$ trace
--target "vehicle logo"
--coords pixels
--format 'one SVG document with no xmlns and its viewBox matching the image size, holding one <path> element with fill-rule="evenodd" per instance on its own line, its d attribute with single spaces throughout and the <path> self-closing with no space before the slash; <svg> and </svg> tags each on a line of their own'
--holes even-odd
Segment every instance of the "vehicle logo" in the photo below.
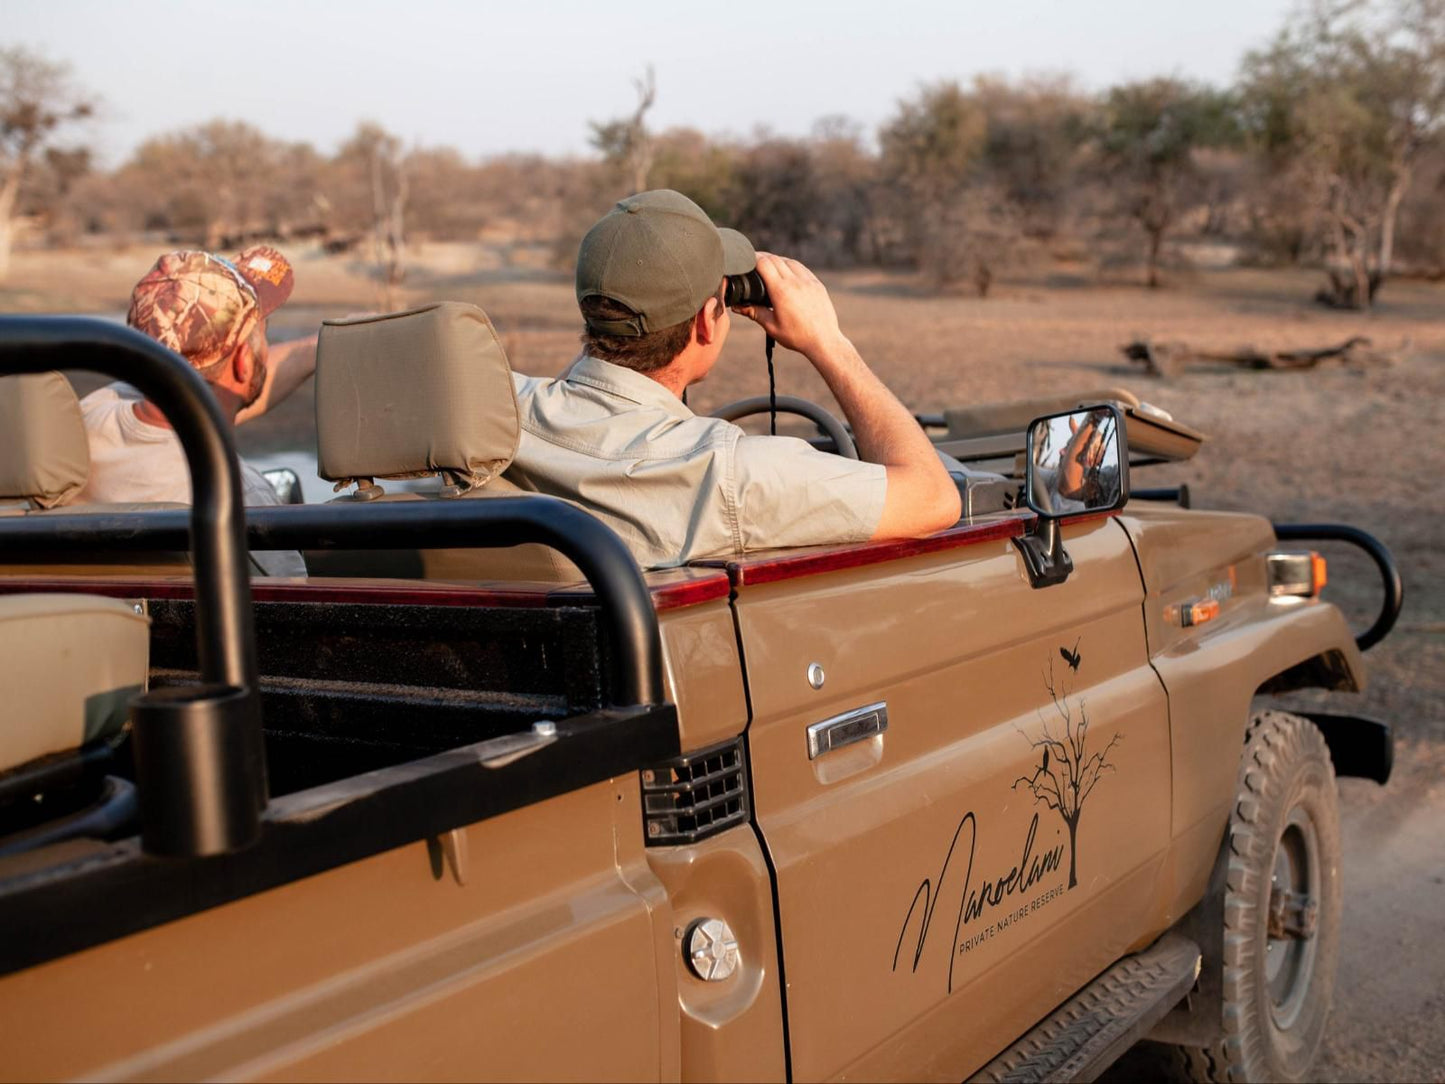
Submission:
<svg viewBox="0 0 1445 1084">
<path fill-rule="evenodd" d="M 1077 833 L 1084 803 L 1105 774 L 1115 770 L 1107 755 L 1122 738 L 1117 732 L 1102 750 L 1091 754 L 1088 749 L 1089 723 L 1087 706 L 1082 697 L 1071 700 L 1071 679 L 1078 671 L 1082 660 L 1076 642 L 1074 650 L 1059 649 L 1069 667 L 1061 682 L 1056 681 L 1052 659 L 1044 682 L 1053 706 L 1052 716 L 1040 715 L 1041 726 L 1035 737 L 1024 733 L 1032 748 L 1040 752 L 1040 763 L 1031 775 L 1021 777 L 1014 782 L 1013 789 L 1026 788 L 1036 800 L 1058 813 L 1069 832 L 1069 890 L 1077 886 Z"/>
</svg>

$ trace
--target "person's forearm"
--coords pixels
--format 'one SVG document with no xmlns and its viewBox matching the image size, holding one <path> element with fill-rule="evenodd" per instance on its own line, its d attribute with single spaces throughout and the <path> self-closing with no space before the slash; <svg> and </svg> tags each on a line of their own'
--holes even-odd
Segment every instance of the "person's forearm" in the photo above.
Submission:
<svg viewBox="0 0 1445 1084">
<path fill-rule="evenodd" d="M 836 342 L 816 351 L 809 359 L 828 385 L 850 424 L 861 459 L 889 466 L 898 466 L 922 462 L 934 466 L 946 479 L 946 474 L 929 440 L 911 413 L 866 364 L 850 340 L 841 336 Z"/>
<path fill-rule="evenodd" d="M 771 299 L 771 305 L 738 309 L 761 326 L 779 345 L 801 352 L 820 373 L 851 424 L 860 455 L 865 460 L 885 466 L 886 488 L 880 519 L 872 536 L 876 539 L 919 536 L 942 529 L 958 520 L 961 504 L 958 492 L 928 439 L 911 414 L 870 369 L 839 327 L 836 312 L 823 284 L 801 263 L 767 253 L 758 253 L 757 268 Z"/>
<path fill-rule="evenodd" d="M 317 337 L 313 336 L 276 345 L 269 351 L 267 376 L 260 395 L 254 402 L 240 410 L 236 417 L 236 424 L 242 424 L 265 413 L 288 397 L 315 372 Z"/>
<path fill-rule="evenodd" d="M 957 489 L 923 430 L 909 411 L 866 364 L 850 341 L 840 335 L 837 340 L 811 352 L 808 357 L 829 387 L 851 425 L 861 459 L 883 465 L 887 472 L 887 494 L 874 538 L 910 537 L 942 529 L 957 521 L 961 513 L 961 501 Z"/>
</svg>

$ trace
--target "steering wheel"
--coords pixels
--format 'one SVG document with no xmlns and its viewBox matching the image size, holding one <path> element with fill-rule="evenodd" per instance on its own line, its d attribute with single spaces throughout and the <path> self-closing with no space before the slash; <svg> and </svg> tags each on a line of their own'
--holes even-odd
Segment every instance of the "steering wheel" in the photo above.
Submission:
<svg viewBox="0 0 1445 1084">
<path fill-rule="evenodd" d="M 826 409 L 811 401 L 797 397 L 781 395 L 776 397 L 777 412 L 801 416 L 815 423 L 822 433 L 834 442 L 837 453 L 845 458 L 857 460 L 859 456 L 854 442 L 841 421 Z M 768 396 L 757 396 L 733 402 L 712 412 L 712 417 L 733 421 L 756 414 L 770 412 L 770 400 Z"/>
</svg>

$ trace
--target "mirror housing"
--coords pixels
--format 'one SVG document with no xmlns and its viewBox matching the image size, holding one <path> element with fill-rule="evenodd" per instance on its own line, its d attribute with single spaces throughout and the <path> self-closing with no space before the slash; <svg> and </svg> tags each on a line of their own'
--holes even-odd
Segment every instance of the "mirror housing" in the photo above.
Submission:
<svg viewBox="0 0 1445 1084">
<path fill-rule="evenodd" d="M 1027 428 L 1025 503 L 1039 517 L 1034 529 L 1015 541 L 1025 560 L 1033 587 L 1037 588 L 1063 582 L 1073 570 L 1072 561 L 1062 544 L 1059 520 L 1067 516 L 1103 513 L 1123 508 L 1129 496 L 1128 457 L 1124 417 L 1116 405 L 1104 404 L 1038 417 Z"/>
<path fill-rule="evenodd" d="M 305 503 L 300 479 L 296 472 L 290 468 L 276 468 L 263 471 L 263 477 L 276 493 L 282 505 L 296 505 Z"/>
<path fill-rule="evenodd" d="M 1054 519 L 1069 515 L 1105 512 L 1123 507 L 1129 496 L 1128 462 L 1123 415 L 1116 406 L 1109 403 L 1040 417 L 1030 423 L 1027 437 L 1025 502 L 1039 516 Z"/>
</svg>

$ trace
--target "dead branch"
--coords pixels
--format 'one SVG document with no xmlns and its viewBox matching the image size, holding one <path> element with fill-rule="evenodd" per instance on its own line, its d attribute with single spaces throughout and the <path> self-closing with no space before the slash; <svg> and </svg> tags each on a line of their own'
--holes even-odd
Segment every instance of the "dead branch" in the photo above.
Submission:
<svg viewBox="0 0 1445 1084">
<path fill-rule="evenodd" d="M 1146 337 L 1129 342 L 1119 348 L 1130 361 L 1141 363 L 1147 374 L 1164 377 L 1175 376 L 1186 366 L 1226 364 L 1253 370 L 1294 370 L 1311 369 L 1326 361 L 1338 361 L 1347 367 L 1360 368 L 1394 365 L 1408 349 L 1408 341 L 1394 352 L 1375 350 L 1369 337 L 1353 336 L 1340 344 L 1313 349 L 1262 351 L 1248 345 L 1229 352 L 1201 350 L 1179 341 L 1156 342 Z"/>
</svg>

